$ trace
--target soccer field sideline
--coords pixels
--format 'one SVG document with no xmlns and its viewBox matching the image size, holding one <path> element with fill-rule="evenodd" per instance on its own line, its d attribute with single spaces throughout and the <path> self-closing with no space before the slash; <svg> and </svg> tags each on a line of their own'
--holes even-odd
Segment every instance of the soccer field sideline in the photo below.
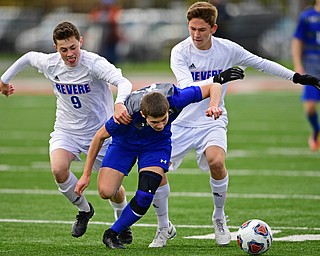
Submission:
<svg viewBox="0 0 320 256">
<path fill-rule="evenodd" d="M 54 224 L 61 225 L 59 224 L 68 225 L 72 225 L 74 221 L 50 220 L 36 220 L 6 219 L 0 219 L 0 223 L 13 223 L 36 224 Z M 302 235 L 293 235 L 281 237 L 277 238 L 278 237 L 273 237 L 273 241 L 288 241 L 293 242 L 316 241 L 320 241 L 320 234 L 304 234 Z M 311 231 L 319 231 L 320 228 L 298 227 L 271 227 L 273 235 L 278 234 L 282 232 L 282 230 Z M 194 229 L 208 229 L 212 230 L 212 225 L 183 225 L 175 224 L 175 228 Z M 211 232 L 210 233 L 203 235 L 184 236 L 183 238 L 188 239 L 206 239 L 215 240 L 215 234 Z M 237 241 L 237 235 L 239 226 L 235 226 L 229 225 L 229 229 L 233 229 L 236 231 L 231 231 L 231 241 Z M 151 228 L 156 228 L 158 224 L 136 223 L 132 226 L 136 227 Z M 111 222 L 90 221 L 90 225 L 94 225 L 109 226 L 114 223 Z M 206 231 L 203 232 L 206 233 Z"/>
</svg>

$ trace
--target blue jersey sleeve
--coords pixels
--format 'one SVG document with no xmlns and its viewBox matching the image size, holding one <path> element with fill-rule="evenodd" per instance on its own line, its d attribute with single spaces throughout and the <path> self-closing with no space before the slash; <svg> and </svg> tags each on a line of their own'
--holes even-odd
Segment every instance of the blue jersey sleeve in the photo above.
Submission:
<svg viewBox="0 0 320 256">
<path fill-rule="evenodd" d="M 173 95 L 167 98 L 169 102 L 171 108 L 174 108 L 182 110 L 183 108 L 192 103 L 198 102 L 202 100 L 202 95 L 201 90 L 199 86 L 191 86 L 181 89 L 175 86 L 174 87 L 174 91 Z"/>
</svg>

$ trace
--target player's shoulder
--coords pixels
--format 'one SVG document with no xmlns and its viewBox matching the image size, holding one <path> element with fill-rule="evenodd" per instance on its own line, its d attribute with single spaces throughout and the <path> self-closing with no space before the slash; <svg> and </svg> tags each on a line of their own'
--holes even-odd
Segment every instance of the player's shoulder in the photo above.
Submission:
<svg viewBox="0 0 320 256">
<path fill-rule="evenodd" d="M 230 51 L 236 48 L 242 48 L 239 44 L 235 42 L 225 38 L 215 37 L 213 35 L 212 40 L 212 44 L 213 50 L 214 52 L 217 48 L 219 51 L 225 49 L 223 50 Z"/>
<path fill-rule="evenodd" d="M 315 7 L 310 7 L 308 8 L 307 8 L 300 13 L 300 17 L 304 19 L 304 18 L 308 18 L 310 16 L 315 15 L 319 15 L 319 13 L 313 8 Z"/>
<path fill-rule="evenodd" d="M 172 52 L 178 52 L 187 51 L 192 45 L 192 40 L 190 36 L 188 37 L 182 41 L 178 43 L 172 48 Z"/>
<path fill-rule="evenodd" d="M 93 63 L 98 60 L 101 59 L 102 59 L 104 58 L 95 53 L 91 52 L 81 49 L 81 62 L 84 63 Z"/>
</svg>

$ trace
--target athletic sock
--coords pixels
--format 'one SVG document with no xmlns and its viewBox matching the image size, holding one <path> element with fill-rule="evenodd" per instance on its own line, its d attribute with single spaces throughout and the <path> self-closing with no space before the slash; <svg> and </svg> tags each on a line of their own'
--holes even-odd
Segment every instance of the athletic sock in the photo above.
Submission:
<svg viewBox="0 0 320 256">
<path fill-rule="evenodd" d="M 224 206 L 225 204 L 227 191 L 229 179 L 227 174 L 227 176 L 221 180 L 216 180 L 211 177 L 210 178 L 210 183 L 213 195 L 214 210 L 213 212 L 212 219 L 220 219 L 224 218 L 225 215 L 224 210 Z"/>
<path fill-rule="evenodd" d="M 317 140 L 320 128 L 319 127 L 318 116 L 317 112 L 312 115 L 308 115 L 308 120 L 311 125 L 313 132 L 313 136 L 315 137 L 313 137 L 315 141 Z"/>
<path fill-rule="evenodd" d="M 131 226 L 136 222 L 143 216 L 141 215 L 139 215 L 132 211 L 134 210 L 131 209 L 130 202 L 123 210 L 120 216 L 116 221 L 111 227 L 111 229 L 118 233 L 119 233 L 126 228 Z"/>
<path fill-rule="evenodd" d="M 90 211 L 90 207 L 84 195 L 78 196 L 74 191 L 76 185 L 78 181 L 77 177 L 76 177 L 70 170 L 68 179 L 63 183 L 57 183 L 60 192 L 65 195 L 65 196 L 72 204 L 77 206 L 79 211 L 89 212 Z"/>
<path fill-rule="evenodd" d="M 152 202 L 158 221 L 158 228 L 165 228 L 169 227 L 168 207 L 168 199 L 170 192 L 170 188 L 169 183 L 167 183 L 157 189 Z"/>
<path fill-rule="evenodd" d="M 117 203 L 113 202 L 110 200 L 108 200 L 114 211 L 114 217 L 116 221 L 119 217 L 120 217 L 121 213 L 126 206 L 127 204 L 127 202 L 126 197 L 122 203 Z"/>
</svg>

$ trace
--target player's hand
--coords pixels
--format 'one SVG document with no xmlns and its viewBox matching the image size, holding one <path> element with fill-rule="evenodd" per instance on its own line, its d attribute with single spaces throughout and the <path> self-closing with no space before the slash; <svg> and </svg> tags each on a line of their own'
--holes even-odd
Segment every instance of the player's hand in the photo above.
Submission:
<svg viewBox="0 0 320 256">
<path fill-rule="evenodd" d="M 206 111 L 206 116 L 209 117 L 213 117 L 215 120 L 219 118 L 222 114 L 222 110 L 218 107 L 209 107 Z"/>
<path fill-rule="evenodd" d="M 7 97 L 14 93 L 14 89 L 15 90 L 12 84 L 4 84 L 1 80 L 0 82 L 0 89 L 1 93 Z"/>
<path fill-rule="evenodd" d="M 298 73 L 295 73 L 293 77 L 293 82 L 295 83 L 299 83 L 303 85 L 311 85 L 315 87 L 320 90 L 320 79 L 319 79 L 316 77 L 309 75 L 302 75 Z"/>
<path fill-rule="evenodd" d="M 82 175 L 78 182 L 77 183 L 75 188 L 74 191 L 78 196 L 81 196 L 85 189 L 89 186 L 90 180 L 90 176 Z"/>
<path fill-rule="evenodd" d="M 228 69 L 213 77 L 213 82 L 216 82 L 222 84 L 232 81 L 240 79 L 243 79 L 245 75 L 244 76 L 244 72 L 241 68 L 235 67 Z"/>
<path fill-rule="evenodd" d="M 127 109 L 123 103 L 117 103 L 116 105 L 115 103 L 114 119 L 115 123 L 120 124 L 120 123 L 128 125 L 132 120 L 132 118 L 129 114 L 127 110 Z"/>
</svg>

